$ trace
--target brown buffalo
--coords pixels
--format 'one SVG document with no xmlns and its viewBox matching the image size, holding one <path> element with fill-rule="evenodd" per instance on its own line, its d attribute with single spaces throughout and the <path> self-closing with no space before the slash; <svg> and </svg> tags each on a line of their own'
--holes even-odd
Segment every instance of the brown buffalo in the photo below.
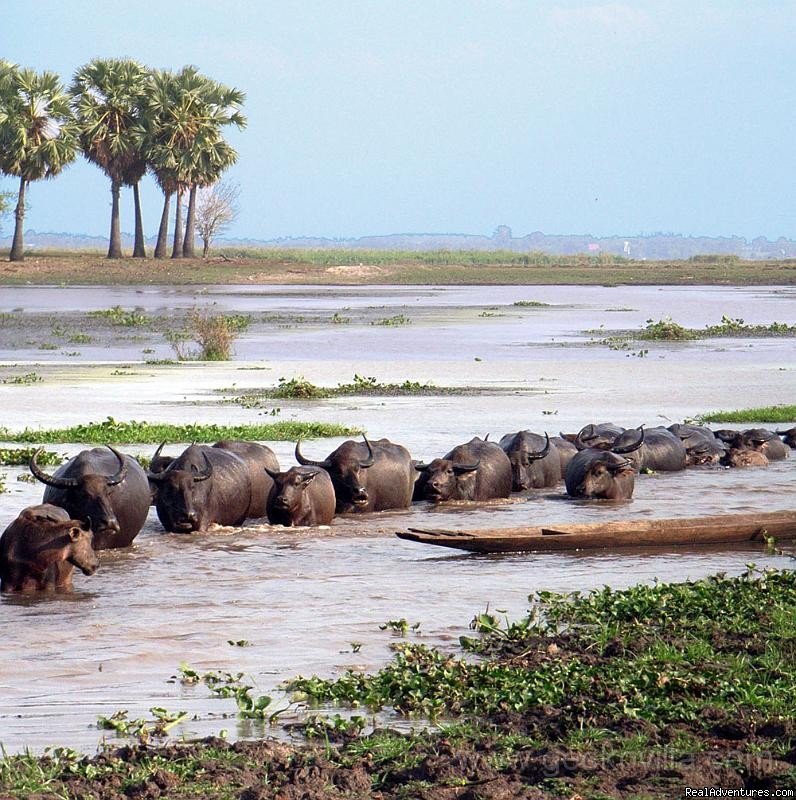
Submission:
<svg viewBox="0 0 796 800">
<path fill-rule="evenodd" d="M 631 498 L 634 490 L 635 472 L 632 462 L 627 458 L 608 450 L 583 449 L 573 458 L 566 471 L 565 480 L 567 493 L 573 497 L 618 500 Z"/>
<path fill-rule="evenodd" d="M 289 527 L 329 525 L 335 513 L 336 499 L 333 485 L 327 471 L 318 468 L 300 466 L 291 468 L 286 472 L 268 471 L 274 483 L 268 504 L 268 514 L 269 522 Z"/>
<path fill-rule="evenodd" d="M 72 575 L 75 566 L 87 575 L 93 574 L 100 565 L 92 545 L 92 534 L 89 526 L 85 526 L 80 520 L 72 519 L 64 509 L 50 504 L 41 504 L 25 508 L 0 536 L 0 592 L 28 592 L 52 589 L 67 590 L 72 588 Z"/>
</svg>

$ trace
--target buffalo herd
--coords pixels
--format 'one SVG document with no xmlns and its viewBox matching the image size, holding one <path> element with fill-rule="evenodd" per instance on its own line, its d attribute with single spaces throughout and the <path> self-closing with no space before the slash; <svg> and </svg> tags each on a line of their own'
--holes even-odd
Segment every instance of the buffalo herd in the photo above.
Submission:
<svg viewBox="0 0 796 800">
<path fill-rule="evenodd" d="M 344 442 L 323 460 L 310 460 L 296 443 L 295 457 L 299 465 L 282 472 L 273 450 L 255 442 L 224 440 L 211 446 L 192 444 L 177 456 L 162 455 L 163 445 L 159 446 L 146 471 L 134 457 L 122 454 L 112 447 L 83 450 L 49 475 L 37 463 L 38 450 L 30 460 L 30 471 L 45 487 L 42 504 L 25 508 L 0 536 L 0 591 L 20 592 L 70 588 L 74 566 L 91 575 L 98 566 L 95 550 L 128 547 L 142 528 L 152 505 L 166 531 L 186 533 L 205 530 L 211 525 L 238 526 L 248 519 L 267 518 L 271 524 L 286 526 L 327 526 L 335 515 L 409 508 L 412 502 L 483 501 L 508 497 L 512 493 L 552 487 L 564 482 L 568 496 L 622 501 L 631 498 L 638 473 L 682 471 L 689 466 L 713 465 L 723 467 L 765 466 L 769 461 L 787 458 L 796 444 L 796 428 L 775 432 L 760 428 L 716 431 L 696 425 L 625 429 L 610 423 L 588 424 L 577 433 L 552 437 L 525 430 L 504 435 L 497 443 L 477 436 L 427 463 L 413 460 L 407 448 L 386 439 Z"/>
</svg>

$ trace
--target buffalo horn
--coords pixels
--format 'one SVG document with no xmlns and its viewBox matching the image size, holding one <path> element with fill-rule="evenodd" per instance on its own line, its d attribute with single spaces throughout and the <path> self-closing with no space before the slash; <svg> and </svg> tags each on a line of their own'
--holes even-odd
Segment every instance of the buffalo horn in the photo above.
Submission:
<svg viewBox="0 0 796 800">
<path fill-rule="evenodd" d="M 364 460 L 360 460 L 360 468 L 369 468 L 374 464 L 375 458 L 371 445 L 368 439 L 363 434 L 363 438 L 368 449 L 369 454 L 368 458 Z"/>
<path fill-rule="evenodd" d="M 49 475 L 41 470 L 38 466 L 36 460 L 39 454 L 43 452 L 44 448 L 39 448 L 30 459 L 29 466 L 31 473 L 40 481 L 55 488 L 64 489 L 73 488 L 79 485 L 79 480 L 74 478 L 61 478 Z"/>
<path fill-rule="evenodd" d="M 628 459 L 623 459 L 621 462 L 611 463 L 606 462 L 605 465 L 609 472 L 614 473 L 621 471 L 628 468 L 632 466 L 632 462 Z"/>
<path fill-rule="evenodd" d="M 266 466 L 264 468 L 265 471 L 275 482 L 281 473 L 278 471 L 274 471 L 270 469 Z"/>
<path fill-rule="evenodd" d="M 413 462 L 414 469 L 417 471 L 423 471 L 428 469 L 429 465 L 428 463 L 420 462 L 414 461 L 416 462 Z"/>
<path fill-rule="evenodd" d="M 322 468 L 328 470 L 331 465 L 329 460 L 327 459 L 323 461 L 315 461 L 305 458 L 300 451 L 300 440 L 298 440 L 295 449 L 295 457 L 299 464 L 307 466 L 313 466 Z"/>
<path fill-rule="evenodd" d="M 454 463 L 453 466 L 454 472 L 458 473 L 465 472 L 471 472 L 477 470 L 480 464 L 480 458 L 472 464 L 462 464 Z"/>
<path fill-rule="evenodd" d="M 546 443 L 543 449 L 539 451 L 528 453 L 528 460 L 536 460 L 544 458 L 549 452 L 550 446 L 550 442 L 549 435 L 545 432 Z"/>
<path fill-rule="evenodd" d="M 115 474 L 106 478 L 106 482 L 108 486 L 112 486 L 117 485 L 123 481 L 127 472 L 127 466 L 123 456 L 116 449 L 109 445 L 107 445 L 108 449 L 115 455 L 119 463 L 119 468 Z"/>
<path fill-rule="evenodd" d="M 212 476 L 213 472 L 213 467 L 206 453 L 202 451 L 203 459 L 204 457 L 205 467 L 204 471 L 200 472 L 198 470 L 194 473 L 193 478 L 194 482 L 198 482 L 206 480 Z"/>
<path fill-rule="evenodd" d="M 644 442 L 644 429 L 642 424 L 637 430 L 639 434 L 638 438 L 635 442 L 628 445 L 620 446 L 611 448 L 612 452 L 619 454 L 626 454 L 638 450 Z"/>
</svg>

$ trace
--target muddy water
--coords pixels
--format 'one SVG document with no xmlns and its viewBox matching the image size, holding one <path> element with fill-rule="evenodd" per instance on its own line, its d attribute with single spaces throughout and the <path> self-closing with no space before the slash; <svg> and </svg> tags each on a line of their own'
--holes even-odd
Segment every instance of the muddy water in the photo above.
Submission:
<svg viewBox="0 0 796 800">
<path fill-rule="evenodd" d="M 228 729 L 232 738 L 257 732 L 235 721 L 233 701 L 210 698 L 204 687 L 185 687 L 172 679 L 179 665 L 246 672 L 263 694 L 296 673 L 335 675 L 347 667 L 377 668 L 389 658 L 392 635 L 378 626 L 395 618 L 421 623 L 419 638 L 430 643 L 454 643 L 473 615 L 488 606 L 515 615 L 525 611 L 528 593 L 543 589 L 564 591 L 644 581 L 695 578 L 720 571 L 737 574 L 749 563 L 790 568 L 793 559 L 752 546 L 710 549 L 478 556 L 398 540 L 393 531 L 410 527 L 508 527 L 530 523 L 704 514 L 792 508 L 795 458 L 758 471 L 692 470 L 682 474 L 639 477 L 634 500 L 623 505 L 576 503 L 551 490 L 480 508 L 417 506 L 407 512 L 337 519 L 329 529 L 293 532 L 259 525 L 187 536 L 163 534 L 154 512 L 132 549 L 103 553 L 101 569 L 91 579 L 77 574 L 72 595 L 0 599 L 0 742 L 9 752 L 61 743 L 92 752 L 105 735 L 95 727 L 97 716 L 128 708 L 131 717 L 145 716 L 154 705 L 195 715 L 176 735 L 201 735 Z M 3 353 L 0 376 L 34 371 L 43 379 L 33 385 L 0 384 L 1 424 L 11 427 L 63 425 L 105 418 L 216 422 L 269 421 L 269 410 L 218 404 L 225 386 L 256 388 L 298 374 L 331 386 L 358 373 L 389 381 L 409 379 L 456 386 L 479 385 L 491 390 L 475 396 L 343 399 L 279 405 L 281 418 L 332 420 L 363 427 L 374 437 L 385 435 L 408 446 L 415 457 L 428 460 L 476 434 L 497 436 L 516 429 L 573 430 L 588 422 L 610 419 L 624 425 L 669 423 L 712 409 L 792 402 L 796 394 L 794 339 L 712 340 L 676 345 L 648 344 L 644 356 L 588 344 L 585 328 L 633 328 L 666 315 L 694 328 L 720 320 L 722 313 L 751 322 L 794 322 L 796 304 L 791 290 L 719 288 L 704 289 L 515 287 L 434 289 L 400 288 L 291 289 L 210 288 L 201 294 L 178 290 L 93 289 L 77 292 L 26 287 L 0 290 L 0 310 L 46 310 L 55 320 L 76 308 L 143 307 L 149 312 L 209 300 L 229 312 L 350 313 L 355 320 L 345 325 L 261 326 L 245 339 L 231 364 L 158 367 L 136 364 L 119 376 L 118 366 L 16 348 Z M 15 480 L 23 470 L 4 468 L 7 492 L 0 495 L 0 530 L 26 505 L 40 501 L 41 488 Z M 356 309 L 367 310 L 372 318 L 404 314 L 414 321 L 404 327 L 372 326 Z M 120 340 L 101 360 L 140 359 L 130 344 Z M 322 459 L 340 440 L 305 442 L 305 453 Z M 293 464 L 291 442 L 273 443 L 282 465 Z M 523 298 L 552 304 L 518 312 L 512 303 Z M 487 307 L 506 316 L 480 316 Z M 73 454 L 78 446 L 55 448 Z"/>
</svg>

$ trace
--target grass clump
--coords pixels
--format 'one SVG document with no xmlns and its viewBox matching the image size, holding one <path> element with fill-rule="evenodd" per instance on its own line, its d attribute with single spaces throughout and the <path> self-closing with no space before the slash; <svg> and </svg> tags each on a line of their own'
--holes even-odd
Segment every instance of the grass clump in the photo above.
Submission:
<svg viewBox="0 0 796 800">
<path fill-rule="evenodd" d="M 151 323 L 151 318 L 145 314 L 140 309 L 126 310 L 117 305 L 109 309 L 91 311 L 87 313 L 89 317 L 106 320 L 113 325 L 123 327 L 139 327 L 147 325 Z"/>
<path fill-rule="evenodd" d="M 699 423 L 772 423 L 776 424 L 791 423 L 796 422 L 796 405 L 775 405 L 777 406 L 758 407 L 731 411 L 723 410 L 701 414 L 696 418 Z"/>
<path fill-rule="evenodd" d="M 79 425 L 61 429 L 32 430 L 27 428 L 20 432 L 12 432 L 5 428 L 0 428 L 0 440 L 12 442 L 27 443 L 142 444 L 165 442 L 207 442 L 225 439 L 240 439 L 256 441 L 294 441 L 300 438 L 316 438 L 359 435 L 363 430 L 330 423 L 285 421 L 266 424 L 241 425 L 189 424 L 182 425 L 162 424 L 132 421 L 125 422 L 109 417 L 102 422 Z"/>
<path fill-rule="evenodd" d="M 178 360 L 227 361 L 232 358 L 234 340 L 252 324 L 251 315 L 240 314 L 224 315 L 215 315 L 194 310 L 187 317 L 184 329 L 165 332 L 165 337 L 174 350 Z M 198 349 L 191 347 L 195 344 Z"/>
<path fill-rule="evenodd" d="M 27 448 L 0 448 L 0 465 L 7 466 L 27 466 L 38 448 L 32 447 Z M 60 454 L 50 451 L 45 450 L 40 453 L 37 458 L 37 463 L 41 466 L 45 466 L 60 465 L 64 459 Z"/>
<path fill-rule="evenodd" d="M 534 300 L 520 300 L 514 302 L 512 306 L 519 307 L 529 307 L 534 308 L 545 307 L 549 307 L 551 304 Z"/>
<path fill-rule="evenodd" d="M 673 321 L 669 316 L 656 322 L 651 319 L 647 320 L 645 329 L 637 336 L 638 339 L 649 340 L 682 341 L 698 338 L 698 334 Z"/>
<path fill-rule="evenodd" d="M 2 379 L 0 383 L 11 385 L 29 385 L 40 382 L 43 380 L 41 376 L 34 372 L 25 373 L 25 374 Z"/>
<path fill-rule="evenodd" d="M 263 399 L 272 399 L 313 400 L 345 396 L 422 396 L 442 394 L 472 394 L 475 390 L 471 389 L 458 389 L 451 387 L 436 387 L 432 383 L 407 380 L 400 383 L 387 383 L 378 381 L 375 377 L 355 374 L 351 382 L 339 384 L 335 387 L 322 387 L 312 383 L 303 376 L 290 378 L 280 377 L 277 386 L 272 389 L 264 389 L 253 392 L 246 391 L 225 401 L 248 407 L 258 407 Z M 233 390 L 225 389 L 225 393 Z"/>
</svg>

